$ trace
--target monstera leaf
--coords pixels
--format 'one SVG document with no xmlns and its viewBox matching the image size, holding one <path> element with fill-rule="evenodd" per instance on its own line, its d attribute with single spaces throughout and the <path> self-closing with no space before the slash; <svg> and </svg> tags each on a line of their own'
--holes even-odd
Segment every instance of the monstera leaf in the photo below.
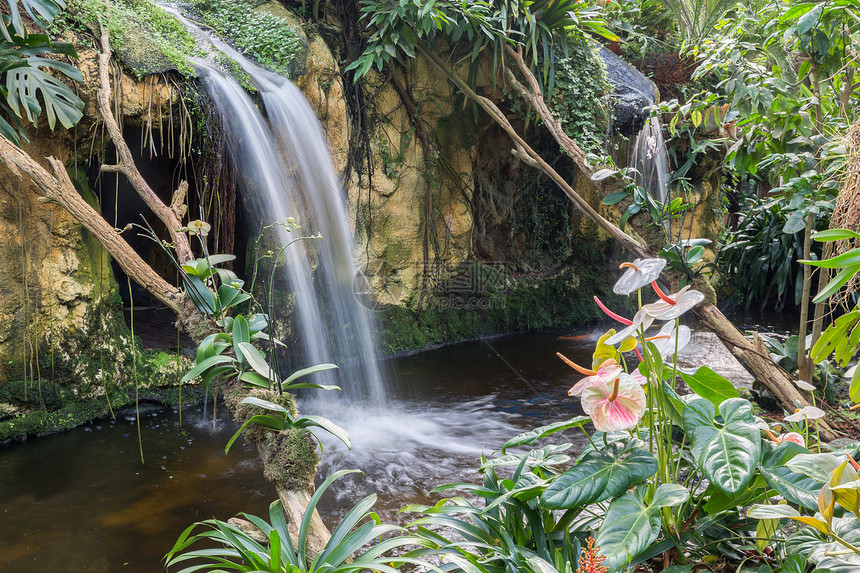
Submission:
<svg viewBox="0 0 860 573">
<path fill-rule="evenodd" d="M 75 81 L 82 81 L 82 76 L 79 70 L 65 62 L 42 57 L 47 54 L 62 54 L 76 59 L 77 55 L 74 45 L 64 42 L 52 42 L 46 34 L 29 34 L 22 22 L 21 9 L 39 26 L 46 27 L 66 4 L 61 0 L 8 0 L 9 14 L 2 16 L 0 47 L 0 94 L 4 101 L 0 101 L 0 134 L 19 145 L 23 131 L 22 120 L 36 124 L 42 112 L 46 114 L 49 126 L 53 130 L 57 122 L 67 128 L 76 124 L 82 116 L 83 103 L 71 88 L 45 69 L 52 69 Z"/>
<path fill-rule="evenodd" d="M 66 129 L 74 126 L 82 117 L 83 103 L 71 88 L 39 67 L 47 67 L 55 69 L 77 81 L 82 79 L 80 71 L 66 63 L 39 57 L 32 57 L 27 59 L 29 65 L 15 68 L 6 73 L 6 101 L 13 110 L 22 110 L 28 121 L 37 124 L 38 118 L 43 110 L 37 94 L 41 94 L 49 127 L 53 130 L 58 120 Z"/>
<path fill-rule="evenodd" d="M 22 18 L 21 9 L 41 28 L 46 28 L 57 15 L 67 6 L 63 0 L 7 0 L 10 14 L 2 16 L 4 25 L 0 27 L 3 37 L 8 41 L 12 41 L 14 36 L 27 37 L 27 32 Z"/>
</svg>

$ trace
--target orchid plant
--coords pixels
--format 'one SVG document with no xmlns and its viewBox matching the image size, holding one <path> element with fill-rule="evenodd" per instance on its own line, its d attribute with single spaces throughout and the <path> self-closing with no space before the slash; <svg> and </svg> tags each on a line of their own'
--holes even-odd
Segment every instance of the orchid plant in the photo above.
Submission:
<svg viewBox="0 0 860 573">
<path fill-rule="evenodd" d="M 409 511 L 420 511 L 418 537 L 457 564 L 454 570 L 483 571 L 496 566 L 541 572 L 573 570 L 583 559 L 608 572 L 633 571 L 636 565 L 659 557 L 662 567 L 675 563 L 674 571 L 692 572 L 717 559 L 732 555 L 738 561 L 753 561 L 772 572 L 789 563 L 807 563 L 807 556 L 792 555 L 773 533 L 779 528 L 762 528 L 762 522 L 740 517 L 738 509 L 779 497 L 789 504 L 758 511 L 811 524 L 804 512 L 818 511 L 819 491 L 828 486 L 837 505 L 850 498 L 860 509 L 854 472 L 842 450 L 823 452 L 812 427 L 823 412 L 811 405 L 787 416 L 786 421 L 772 424 L 754 415 L 751 403 L 741 397 L 732 383 L 705 366 L 691 371 L 678 366 L 678 352 L 692 339 L 689 327 L 679 324 L 682 316 L 705 298 L 703 294 L 688 287 L 668 295 L 657 283 L 667 263 L 659 259 L 646 259 L 620 265 L 626 271 L 613 288 L 617 294 L 637 296 L 638 310 L 631 319 L 613 312 L 595 297 L 595 302 L 622 327 L 605 333 L 597 342 L 590 365 L 580 366 L 559 352 L 557 356 L 582 376 L 569 390 L 569 395 L 579 398 L 585 415 L 543 426 L 510 439 L 495 457 L 482 458 L 483 485 L 457 484 L 439 490 L 462 489 L 487 500 L 484 509 L 463 498 L 450 498 L 432 507 L 410 506 Z M 589 445 L 571 464 L 570 442 L 528 449 L 534 443 L 571 428 L 584 432 Z M 473 545 L 465 546 L 425 528 L 429 525 L 453 527 Z M 815 535 L 839 536 L 840 523 L 823 520 Z M 517 467 L 511 478 L 503 479 L 496 473 L 505 466 Z M 842 467 L 838 479 L 829 475 Z M 813 554 L 808 560 L 815 562 L 821 555 Z M 860 547 L 860 526 L 855 545 Z M 653 303 L 645 300 L 653 290 Z"/>
</svg>

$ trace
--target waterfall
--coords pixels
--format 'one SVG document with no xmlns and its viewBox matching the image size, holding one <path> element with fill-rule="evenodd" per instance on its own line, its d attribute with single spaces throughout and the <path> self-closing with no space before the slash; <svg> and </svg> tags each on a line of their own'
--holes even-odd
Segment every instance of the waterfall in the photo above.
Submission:
<svg viewBox="0 0 860 573">
<path fill-rule="evenodd" d="M 295 300 L 296 323 L 308 363 L 300 367 L 333 361 L 339 365 L 336 382 L 350 403 L 381 404 L 387 399 L 384 379 L 377 361 L 373 315 L 356 299 L 353 287 L 355 272 L 353 261 L 354 245 L 345 203 L 323 132 L 314 112 L 298 88 L 286 79 L 261 68 L 233 49 L 214 38 L 206 39 L 237 62 L 252 78 L 262 100 L 266 118 L 235 79 L 205 62 L 197 62 L 197 68 L 218 111 L 246 201 L 252 234 L 256 232 L 258 223 L 278 223 L 292 216 L 301 226 L 300 231 L 289 233 L 283 227 L 275 227 L 282 245 L 299 235 L 322 235 L 320 240 L 296 242 L 285 251 L 286 264 L 282 266 Z M 338 402 L 334 392 L 325 392 L 329 403 Z M 319 373 L 315 381 L 321 382 L 330 373 Z M 172 10 L 192 30 L 193 25 Z"/>
<path fill-rule="evenodd" d="M 667 151 L 662 133 L 662 127 L 658 117 L 651 117 L 636 136 L 628 162 L 630 166 L 636 169 L 639 173 L 635 176 L 637 184 L 644 188 L 648 194 L 661 202 L 665 204 L 668 194 L 669 172 Z"/>
</svg>

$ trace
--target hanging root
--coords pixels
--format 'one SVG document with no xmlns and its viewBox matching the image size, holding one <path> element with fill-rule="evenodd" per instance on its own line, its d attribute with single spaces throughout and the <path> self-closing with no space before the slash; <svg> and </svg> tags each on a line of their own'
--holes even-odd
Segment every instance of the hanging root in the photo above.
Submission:
<svg viewBox="0 0 860 573">
<path fill-rule="evenodd" d="M 829 228 L 833 229 L 842 228 L 860 232 L 860 122 L 855 122 L 846 134 L 846 165 L 842 183 L 830 221 Z M 850 294 L 860 289 L 860 276 L 854 275 L 842 289 L 831 298 L 831 304 L 841 306 L 847 311 L 854 306 Z M 860 246 L 860 241 L 853 239 L 844 240 L 826 243 L 824 249 L 824 258 L 830 258 L 844 253 Z"/>
</svg>

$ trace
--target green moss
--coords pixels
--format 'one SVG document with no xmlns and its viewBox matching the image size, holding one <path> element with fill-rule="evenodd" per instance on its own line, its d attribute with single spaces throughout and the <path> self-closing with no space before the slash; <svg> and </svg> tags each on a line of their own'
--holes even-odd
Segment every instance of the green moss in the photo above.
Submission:
<svg viewBox="0 0 860 573">
<path fill-rule="evenodd" d="M 314 485 L 314 477 L 319 458 L 314 438 L 305 430 L 292 430 L 275 434 L 271 432 L 267 443 L 263 451 L 264 476 L 281 488 L 292 491 L 299 490 L 313 491 Z"/>
<path fill-rule="evenodd" d="M 89 277 L 95 288 L 94 300 L 98 300 L 103 296 L 118 295 L 118 288 L 111 268 L 109 255 L 95 236 L 85 229 L 81 230 L 83 242 L 82 247 L 78 252 L 79 265 L 77 273 L 84 273 Z M 90 187 L 86 175 L 86 168 L 68 170 L 69 174 L 75 187 L 87 203 L 98 212 L 100 208 L 97 196 Z"/>
<path fill-rule="evenodd" d="M 112 47 L 122 61 L 139 77 L 149 74 L 175 70 L 184 75 L 193 76 L 195 72 L 188 58 L 204 55 L 195 38 L 181 23 L 150 0 L 112 0 L 107 18 L 105 14 L 105 4 L 100 0 L 69 0 L 67 10 L 53 22 L 51 31 L 55 32 L 64 30 L 89 31 L 94 34 L 99 34 L 99 17 L 105 20 Z"/>
<path fill-rule="evenodd" d="M 578 261 L 550 278 L 512 277 L 503 267 L 464 262 L 461 276 L 466 273 L 472 278 L 473 288 L 463 289 L 454 272 L 448 281 L 441 283 L 430 297 L 425 299 L 421 315 L 416 315 L 409 305 L 385 307 L 378 322 L 381 328 L 381 350 L 388 355 L 432 346 L 504 333 L 524 332 L 579 325 L 603 317 L 592 299 L 595 294 L 616 308 L 624 308 L 625 301 L 612 295 L 605 283 L 606 263 L 595 244 L 576 244 Z"/>
<path fill-rule="evenodd" d="M 60 406 L 52 408 L 55 402 L 46 400 L 46 408 L 42 409 L 35 404 L 33 409 L 22 411 L 10 417 L 0 420 L 0 443 L 23 440 L 29 437 L 66 431 L 92 421 L 108 417 L 110 413 L 107 403 L 103 398 L 84 400 L 78 400 L 70 390 L 61 387 Z M 167 406 L 179 405 L 178 388 L 153 388 L 146 389 L 139 393 L 139 401 L 163 404 Z M 133 387 L 126 387 L 115 390 L 111 397 L 114 410 L 133 405 L 135 400 Z M 24 382 L 14 381 L 3 385 L 0 389 L 3 393 L 0 400 L 5 402 L 7 397 L 14 401 L 21 394 Z M 182 404 L 197 403 L 202 397 L 202 393 L 194 388 L 184 388 Z M 43 396 L 52 396 L 53 386 L 45 382 L 43 389 Z M 30 394 L 35 394 L 31 388 Z"/>
<path fill-rule="evenodd" d="M 553 115 L 559 119 L 566 134 L 579 144 L 586 152 L 599 150 L 605 138 L 607 115 L 607 107 L 604 101 L 606 94 L 612 93 L 601 60 L 587 42 L 583 41 L 579 43 L 572 42 L 570 57 L 558 60 L 555 78 L 555 87 L 549 102 Z"/>
<path fill-rule="evenodd" d="M 304 73 L 304 56 L 307 52 L 307 41 L 286 19 L 262 9 L 256 9 L 256 3 L 244 0 L 194 0 L 192 5 L 198 12 L 200 19 L 224 38 L 232 43 L 259 63 L 273 71 L 294 78 Z"/>
</svg>

